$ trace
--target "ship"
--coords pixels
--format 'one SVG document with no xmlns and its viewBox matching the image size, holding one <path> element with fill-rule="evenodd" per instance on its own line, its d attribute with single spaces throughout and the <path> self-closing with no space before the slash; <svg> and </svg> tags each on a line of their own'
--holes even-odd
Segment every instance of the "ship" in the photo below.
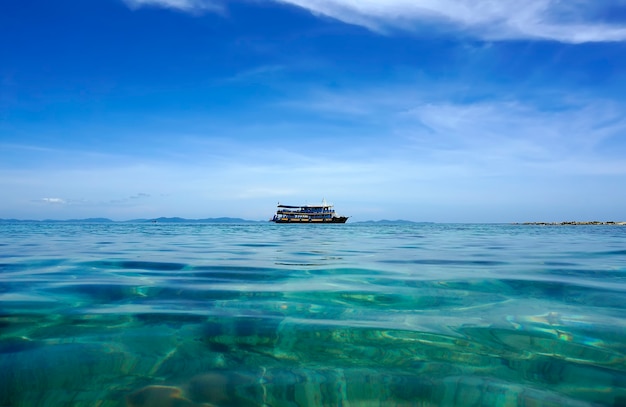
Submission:
<svg viewBox="0 0 626 407">
<path fill-rule="evenodd" d="M 278 203 L 276 213 L 270 221 L 277 223 L 346 223 L 348 216 L 338 216 L 332 204 L 327 204 L 324 199 L 321 205 L 300 205 L 302 206 L 285 205 Z"/>
</svg>

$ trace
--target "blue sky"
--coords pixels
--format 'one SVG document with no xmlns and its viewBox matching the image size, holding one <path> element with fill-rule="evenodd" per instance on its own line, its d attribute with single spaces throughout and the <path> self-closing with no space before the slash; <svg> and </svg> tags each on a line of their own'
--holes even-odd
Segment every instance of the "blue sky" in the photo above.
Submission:
<svg viewBox="0 0 626 407">
<path fill-rule="evenodd" d="M 444 222 L 494 222 L 626 219 L 626 0 L 505 0 L 359 0 L 210 1 L 198 0 L 6 0 L 0 4 L 0 218 L 43 219 L 106 217 L 116 220 L 170 216 L 197 218 L 228 216 L 259 220 L 271 218 L 277 204 L 319 203 L 324 198 L 353 220 L 392 219 Z"/>
</svg>

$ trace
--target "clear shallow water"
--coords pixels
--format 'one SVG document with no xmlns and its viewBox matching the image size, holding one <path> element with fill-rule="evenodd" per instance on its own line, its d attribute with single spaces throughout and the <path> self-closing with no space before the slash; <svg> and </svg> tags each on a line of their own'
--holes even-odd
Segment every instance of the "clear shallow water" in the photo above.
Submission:
<svg viewBox="0 0 626 407">
<path fill-rule="evenodd" d="M 600 226 L 545 227 L 504 225 L 307 225 L 45 224 L 0 224 L 0 406 L 292 406 L 555 406 L 626 405 L 626 227 Z"/>
</svg>

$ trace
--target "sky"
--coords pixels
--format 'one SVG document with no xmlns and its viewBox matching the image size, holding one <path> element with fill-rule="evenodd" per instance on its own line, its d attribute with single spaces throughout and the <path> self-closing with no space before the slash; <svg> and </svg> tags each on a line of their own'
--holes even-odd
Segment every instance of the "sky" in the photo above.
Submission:
<svg viewBox="0 0 626 407">
<path fill-rule="evenodd" d="M 277 204 L 318 204 L 324 199 L 352 221 L 391 219 L 434 222 L 505 222 L 587 220 L 626 220 L 626 0 L 223 0 L 4 0 L 0 8 L 0 219 L 75 219 L 101 216 L 116 220 L 178 216 L 193 219 L 225 216 L 264 221 L 274 214 Z"/>
</svg>

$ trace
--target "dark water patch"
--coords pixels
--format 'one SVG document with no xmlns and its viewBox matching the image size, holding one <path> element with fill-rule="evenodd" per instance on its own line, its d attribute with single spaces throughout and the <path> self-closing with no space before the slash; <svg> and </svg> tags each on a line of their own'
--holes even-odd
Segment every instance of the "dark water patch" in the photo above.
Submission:
<svg viewBox="0 0 626 407">
<path fill-rule="evenodd" d="M 138 295 L 134 286 L 128 285 L 101 283 L 82 283 L 78 282 L 69 284 L 57 285 L 49 288 L 46 290 L 57 295 L 62 294 L 70 297 L 67 298 L 87 297 L 99 301 L 104 301 L 108 302 L 113 301 L 122 301 L 134 297 Z"/>
<path fill-rule="evenodd" d="M 254 267 L 218 266 L 195 266 L 185 274 L 201 279 L 210 279 L 230 281 L 272 281 L 287 279 L 290 275 L 283 270 L 273 268 L 259 267 Z"/>
<path fill-rule="evenodd" d="M 499 295 L 511 299 L 521 299 L 526 301 L 541 300 L 557 301 L 564 304 L 569 304 L 599 307 L 625 309 L 626 305 L 621 299 L 624 295 L 624 291 L 620 289 L 619 285 L 614 289 L 608 285 L 591 284 L 582 279 L 560 280 L 554 276 L 547 280 L 529 279 L 493 279 L 447 280 L 436 282 L 407 282 L 407 285 L 414 285 L 418 287 L 428 286 L 433 284 L 462 292 L 469 292 Z"/>
<path fill-rule="evenodd" d="M 31 260 L 27 262 L 9 263 L 4 263 L 0 264 L 0 273 L 9 272 L 18 272 L 23 271 L 42 272 L 42 269 L 45 269 L 57 267 L 67 262 L 66 260 L 62 259 L 43 259 L 41 260 Z"/>
<path fill-rule="evenodd" d="M 199 329 L 200 339 L 211 351 L 225 353 L 236 362 L 240 362 L 246 353 L 252 353 L 265 355 L 274 359 L 274 351 L 278 337 L 279 328 L 282 318 L 265 315 L 263 316 L 222 316 L 218 318 L 211 318 Z"/>
<path fill-rule="evenodd" d="M 300 262 L 299 262 L 276 262 L 273 264 L 280 266 L 301 267 L 319 267 L 324 265 L 321 263 Z"/>
<path fill-rule="evenodd" d="M 111 329 L 122 328 L 128 325 L 132 322 L 132 318 L 130 316 L 119 313 L 107 313 L 85 312 L 89 309 L 76 309 L 58 316 L 54 319 L 50 319 L 50 324 L 67 325 L 73 327 L 75 330 L 79 328 L 86 330 L 88 329 L 105 331 Z M 43 323 L 44 327 L 47 323 Z"/>
<path fill-rule="evenodd" d="M 237 244 L 237 246 L 246 247 L 250 247 L 254 248 L 259 247 L 257 248 L 272 247 L 277 247 L 281 246 L 281 245 L 274 243 L 239 243 L 241 244 Z"/>
<path fill-rule="evenodd" d="M 225 289 L 218 284 L 212 283 L 207 284 L 194 283 L 176 286 L 168 285 L 135 287 L 134 294 L 125 301 L 121 301 L 120 304 L 144 304 L 158 308 L 166 309 L 169 307 L 179 310 L 200 311 L 214 307 L 216 303 L 242 304 L 242 308 L 249 301 L 253 299 L 271 299 L 282 294 L 273 292 L 257 292 L 249 290 Z"/>
<path fill-rule="evenodd" d="M 465 279 L 461 280 L 457 279 L 433 280 L 424 281 L 420 280 L 414 281 L 407 281 L 407 286 L 414 287 L 427 291 L 432 290 L 438 291 L 441 294 L 455 295 L 460 297 L 471 296 L 479 303 L 484 301 L 488 303 L 487 299 L 492 296 L 496 298 L 511 299 L 511 294 L 514 290 L 504 281 L 499 279 L 479 278 L 474 279 Z M 482 296 L 482 300 L 477 296 Z"/>
<path fill-rule="evenodd" d="M 131 284 L 124 285 L 100 283 L 94 284 L 73 284 L 58 286 L 48 289 L 48 291 L 57 294 L 61 293 L 68 298 L 86 306 L 97 305 L 134 303 L 133 304 L 154 302 L 156 304 L 162 303 L 166 306 L 176 305 L 185 306 L 188 301 L 211 301 L 244 298 L 248 298 L 254 293 L 242 291 L 225 290 L 213 285 L 204 286 L 196 284 L 192 281 L 187 284 L 182 284 L 178 281 L 166 281 L 156 284 L 136 286 Z M 175 303 L 167 304 L 171 301 Z"/>
<path fill-rule="evenodd" d="M 139 270 L 162 271 L 176 271 L 184 269 L 187 265 L 182 263 L 159 262 L 139 261 L 112 261 L 102 260 L 100 261 L 93 261 L 80 263 L 81 266 L 102 269 L 118 269 Z"/>
<path fill-rule="evenodd" d="M 241 272 L 225 272 L 213 271 L 215 272 L 198 273 L 194 273 L 193 277 L 200 279 L 201 282 L 210 282 L 221 283 L 249 281 L 261 282 L 264 281 L 275 281 L 287 279 L 289 276 L 280 276 L 273 274 L 272 275 Z"/>
<path fill-rule="evenodd" d="M 542 263 L 546 266 L 561 267 L 571 267 L 580 266 L 580 264 L 571 262 L 550 261 L 549 261 L 545 261 Z"/>
<path fill-rule="evenodd" d="M 626 250 L 613 250 L 609 251 L 597 252 L 593 253 L 593 254 L 600 257 L 609 256 L 626 256 Z"/>
<path fill-rule="evenodd" d="M 112 257 L 119 256 L 123 256 L 127 253 L 123 249 L 121 250 L 116 251 L 110 250 L 104 250 L 98 249 L 96 250 L 86 251 L 86 254 L 87 253 L 94 256 L 108 256 Z"/>
<path fill-rule="evenodd" d="M 276 338 L 279 326 L 282 321 L 282 317 L 267 315 L 250 316 L 233 316 L 211 317 L 207 319 L 201 329 L 202 335 L 207 338 L 223 337 L 226 340 L 236 343 L 248 340 L 244 338 L 253 336 L 260 337 Z"/>
<path fill-rule="evenodd" d="M 416 312 L 432 310 L 458 309 L 487 304 L 491 305 L 507 301 L 507 297 L 497 293 L 473 292 L 469 290 L 453 289 L 433 285 L 431 286 L 422 286 L 418 291 L 405 289 L 401 290 L 397 293 L 384 293 L 373 289 L 369 290 L 358 290 L 346 291 L 342 290 L 330 291 L 304 291 L 292 292 L 285 296 L 289 301 L 304 304 L 308 303 L 317 306 L 317 312 L 313 308 L 309 314 L 305 313 L 301 315 L 313 318 L 326 318 L 326 311 L 339 312 L 343 310 L 360 310 L 365 313 L 376 312 L 376 316 L 379 312 L 410 311 Z"/>
<path fill-rule="evenodd" d="M 414 245 L 408 244 L 410 245 L 403 245 L 397 246 L 400 248 L 410 250 L 419 250 L 424 249 L 424 246 L 418 245 Z"/>
<path fill-rule="evenodd" d="M 306 275 L 317 276 L 362 276 L 367 277 L 371 276 L 388 275 L 383 271 L 374 269 L 358 268 L 319 268 L 321 269 L 308 270 Z"/>
<path fill-rule="evenodd" d="M 9 337 L 5 338 L 0 338 L 0 354 L 5 353 L 13 353 L 27 351 L 41 347 L 46 344 L 41 341 L 37 341 L 24 337 Z"/>
<path fill-rule="evenodd" d="M 65 299 L 53 298 L 42 292 L 36 295 L 30 294 L 17 294 L 0 297 L 0 299 L 2 306 L 0 309 L 1 314 L 8 316 L 15 314 L 23 313 L 28 314 L 44 312 L 53 312 L 68 305 Z"/>
<path fill-rule="evenodd" d="M 309 250 L 311 251 L 305 251 L 289 252 L 289 254 L 295 257 L 319 257 L 321 253 L 321 255 L 327 254 L 327 252 L 323 251 Z"/>
<path fill-rule="evenodd" d="M 454 295 L 450 295 L 437 291 L 427 291 L 414 296 L 397 294 L 367 293 L 356 293 L 352 292 L 336 293 L 337 300 L 348 305 L 371 307 L 375 309 L 400 310 L 422 310 L 436 308 L 436 309 L 456 307 L 467 305 L 467 299 Z"/>
<path fill-rule="evenodd" d="M 241 308 L 246 309 L 253 307 L 260 307 L 252 301 L 270 301 L 276 297 L 280 297 L 283 293 L 269 291 L 265 292 L 231 289 L 226 290 L 220 289 L 214 285 L 198 288 L 194 290 L 192 286 L 186 291 L 182 297 L 171 299 L 179 301 L 184 298 L 183 305 L 193 311 L 201 311 L 210 308 L 217 308 L 226 310 L 230 307 L 237 309 Z M 161 302 L 161 297 L 154 300 Z"/>
<path fill-rule="evenodd" d="M 509 264 L 503 261 L 481 260 L 461 260 L 439 259 L 409 259 L 405 260 L 395 259 L 387 259 L 378 261 L 382 263 L 397 264 L 407 264 L 430 265 L 455 266 L 501 266 Z"/>
<path fill-rule="evenodd" d="M 228 250 L 228 252 L 223 254 L 225 254 L 225 259 L 230 260 L 246 260 L 251 258 L 252 257 L 257 255 L 257 251 L 243 250 Z"/>
<path fill-rule="evenodd" d="M 622 271 L 614 270 L 580 268 L 579 268 L 551 267 L 545 270 L 550 276 L 559 277 L 572 277 L 577 279 L 604 280 L 609 280 L 613 282 L 617 281 L 621 281 L 622 283 L 626 283 L 626 272 Z"/>
<path fill-rule="evenodd" d="M 185 312 L 177 313 L 172 313 L 167 309 L 162 312 L 155 312 L 145 313 L 147 312 L 133 314 L 134 319 L 141 324 L 150 325 L 158 325 L 162 324 L 177 328 L 184 325 L 206 323 L 207 317 L 203 315 L 197 315 Z"/>
</svg>

